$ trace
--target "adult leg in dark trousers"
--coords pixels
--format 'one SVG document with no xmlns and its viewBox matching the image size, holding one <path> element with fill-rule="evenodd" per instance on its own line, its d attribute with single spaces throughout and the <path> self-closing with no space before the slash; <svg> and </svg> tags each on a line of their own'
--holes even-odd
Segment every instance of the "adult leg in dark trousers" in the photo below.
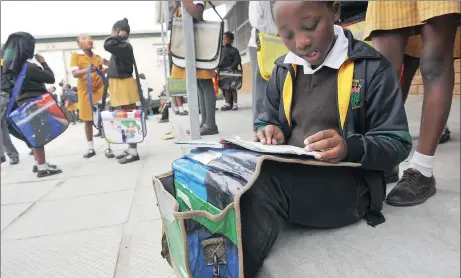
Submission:
<svg viewBox="0 0 461 278">
<path fill-rule="evenodd" d="M 446 125 L 451 106 L 454 83 L 454 66 L 453 55 L 455 35 L 460 14 L 448 14 L 429 19 L 421 28 L 422 42 L 422 54 L 420 59 L 424 88 L 424 97 L 419 137 L 416 151 L 411 159 L 409 169 L 405 171 L 401 180 L 389 194 L 387 198 L 388 204 L 398 206 L 408 206 L 420 204 L 435 194 L 436 190 L 433 172 L 434 157 L 436 149 Z M 408 38 L 408 32 L 403 29 L 389 31 L 373 36 L 373 43 L 376 49 L 389 59 L 397 73 L 402 63 L 405 44 Z M 386 50 L 386 47 L 391 47 L 392 51 L 390 49 Z"/>
<path fill-rule="evenodd" d="M 261 112 L 263 102 L 265 93 L 265 90 L 267 85 L 267 81 L 263 79 L 260 73 L 259 68 L 257 62 L 257 53 L 256 48 L 252 47 L 249 48 L 251 67 L 253 77 L 252 94 L 252 101 L 253 123 L 255 122 Z"/>
<path fill-rule="evenodd" d="M 201 117 L 201 122 L 200 135 L 213 135 L 219 133 L 215 118 L 216 106 L 216 97 L 212 81 L 212 79 L 198 79 L 197 84 Z"/>
<path fill-rule="evenodd" d="M 276 241 L 285 222 L 289 222 L 315 228 L 335 228 L 348 225 L 355 222 L 364 216 L 369 206 L 368 188 L 358 185 L 357 175 L 348 167 L 337 167 L 332 171 L 332 167 L 319 167 L 295 164 L 266 161 L 262 166 L 260 175 L 251 189 L 243 194 L 240 203 L 241 210 L 244 274 L 245 278 L 255 278 L 265 259 Z M 331 170 L 334 178 L 325 178 L 332 176 Z M 306 256 L 310 256 L 307 251 Z"/>
<path fill-rule="evenodd" d="M 0 153 L 2 161 L 2 162 L 5 161 L 5 152 L 8 157 L 9 157 L 11 165 L 15 165 L 19 163 L 19 156 L 18 152 L 12 142 L 11 139 L 9 132 L 7 123 L 5 118 L 4 115 L 1 115 L 1 123 L 0 150 L 1 148 Z"/>
</svg>

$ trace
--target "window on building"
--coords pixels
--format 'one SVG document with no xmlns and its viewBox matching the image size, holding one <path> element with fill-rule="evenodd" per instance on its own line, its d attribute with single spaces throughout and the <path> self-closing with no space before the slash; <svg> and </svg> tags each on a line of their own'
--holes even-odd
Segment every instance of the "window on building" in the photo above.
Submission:
<svg viewBox="0 0 461 278">
<path fill-rule="evenodd" d="M 168 55 L 167 54 L 167 48 L 165 47 L 161 47 L 161 46 L 156 48 L 157 59 L 162 60 L 163 60 L 164 56 Z"/>
<path fill-rule="evenodd" d="M 248 42 L 250 38 L 251 34 L 251 26 L 248 20 L 248 8 L 249 4 L 248 1 L 237 1 L 235 5 L 234 5 L 224 19 L 227 21 L 227 30 L 234 33 L 235 38 L 234 41 L 234 45 L 241 53 L 247 49 Z"/>
<path fill-rule="evenodd" d="M 161 45 L 154 44 L 155 49 L 156 53 L 157 67 L 158 67 L 162 66 L 164 62 L 164 58 L 168 59 L 168 51 L 166 47 L 162 47 Z"/>
</svg>

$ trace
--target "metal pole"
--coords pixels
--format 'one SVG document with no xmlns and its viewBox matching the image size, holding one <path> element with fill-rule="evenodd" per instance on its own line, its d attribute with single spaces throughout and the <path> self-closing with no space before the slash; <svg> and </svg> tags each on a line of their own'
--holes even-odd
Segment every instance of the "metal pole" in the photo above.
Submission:
<svg viewBox="0 0 461 278">
<path fill-rule="evenodd" d="M 162 49 L 163 58 L 164 66 L 165 83 L 165 92 L 167 96 L 169 95 L 168 86 L 166 86 L 168 84 L 169 70 L 169 62 L 167 58 L 168 53 L 164 53 L 167 48 L 167 46 L 165 42 L 165 35 L 163 23 L 159 25 L 161 25 Z"/>
<path fill-rule="evenodd" d="M 164 1 L 162 7 L 163 5 L 164 22 L 165 26 L 167 26 L 169 22 L 169 12 L 170 14 L 169 7 L 169 1 Z M 167 46 L 167 42 L 166 44 L 165 38 L 168 38 L 167 34 L 168 30 L 165 30 L 162 23 L 162 34 L 164 34 L 164 37 L 162 37 L 162 42 L 165 48 L 168 52 Z M 166 76 L 169 76 L 170 74 L 170 70 L 169 59 L 167 59 L 167 55 L 164 55 L 164 59 L 166 64 Z M 166 54 L 168 53 L 163 53 Z"/>
<path fill-rule="evenodd" d="M 182 14 L 184 37 L 185 58 L 186 76 L 186 86 L 188 97 L 188 101 L 190 128 L 191 139 L 194 140 L 200 139 L 199 122 L 199 112 L 198 105 L 197 84 L 196 72 L 195 59 L 195 41 L 194 35 L 193 20 L 192 16 L 188 13 L 181 1 L 182 9 Z"/>
</svg>

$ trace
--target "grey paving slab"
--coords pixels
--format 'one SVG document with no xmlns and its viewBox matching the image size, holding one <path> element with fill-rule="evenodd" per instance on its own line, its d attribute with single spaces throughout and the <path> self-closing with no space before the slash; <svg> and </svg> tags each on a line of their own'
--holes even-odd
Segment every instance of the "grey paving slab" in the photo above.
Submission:
<svg viewBox="0 0 461 278">
<path fill-rule="evenodd" d="M 8 205 L 2 205 L 0 209 L 1 215 L 1 229 L 2 231 L 19 216 L 30 207 L 33 203 L 20 203 L 22 204 Z"/>
<path fill-rule="evenodd" d="M 131 248 L 128 265 L 129 267 L 125 277 L 134 278 L 156 277 L 161 278 L 169 278 L 176 277 L 167 262 L 160 256 L 161 248 L 160 242 L 161 236 L 161 220 L 154 220 L 152 221 L 144 221 L 139 223 L 136 227 L 135 231 L 132 235 Z M 115 278 L 121 278 L 120 276 L 116 275 Z"/>
<path fill-rule="evenodd" d="M 7 240 L 41 236 L 106 226 L 125 223 L 127 220 L 131 207 L 134 190 L 125 191 L 86 196 L 73 198 L 39 202 L 34 207 L 5 230 L 2 234 L 2 239 Z"/>
<path fill-rule="evenodd" d="M 47 180 L 49 181 L 37 182 L 32 182 L 26 183 L 5 185 L 1 191 L 1 204 L 3 205 L 21 203 L 30 202 L 34 202 L 38 200 L 43 197 L 59 184 L 63 182 L 62 180 Z"/>
<path fill-rule="evenodd" d="M 122 165 L 118 163 L 116 159 L 109 159 L 105 158 L 104 153 L 100 151 L 100 154 L 86 161 L 79 167 L 78 171 L 72 173 L 73 176 L 80 175 L 101 175 L 109 178 L 114 177 L 127 176 L 127 175 L 132 177 L 135 179 L 139 173 L 139 172 L 142 167 L 142 161 L 138 161 L 130 164 Z"/>
<path fill-rule="evenodd" d="M 138 187 L 136 190 L 134 199 L 131 211 L 131 216 L 135 221 L 139 221 L 156 219 L 160 219 L 160 213 L 158 208 L 156 204 L 157 203 L 154 191 L 152 186 L 150 187 Z"/>
<path fill-rule="evenodd" d="M 73 178 L 67 180 L 44 198 L 44 200 L 50 200 L 74 197 L 95 194 L 126 190 L 135 189 L 137 181 L 135 176 L 129 175 L 117 175 L 116 177 L 103 175 L 98 177 L 92 176 L 86 176 Z"/>
<path fill-rule="evenodd" d="M 84 231 L 22 240 L 18 241 L 2 242 L 1 249 L 1 276 L 5 278 L 52 278 L 56 277 L 77 278 L 112 278 L 117 260 L 120 242 L 122 235 L 122 226 L 116 226 Z"/>
</svg>

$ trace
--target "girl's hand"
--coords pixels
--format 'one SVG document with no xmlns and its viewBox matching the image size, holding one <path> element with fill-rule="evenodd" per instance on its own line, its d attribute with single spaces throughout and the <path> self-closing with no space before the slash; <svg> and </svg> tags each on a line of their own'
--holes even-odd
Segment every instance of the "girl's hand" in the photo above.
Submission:
<svg viewBox="0 0 461 278">
<path fill-rule="evenodd" d="M 316 159 L 333 163 L 337 163 L 341 161 L 346 157 L 347 153 L 347 148 L 346 144 L 344 140 L 338 132 L 334 130 L 325 130 L 317 133 L 307 138 L 304 142 L 306 151 L 318 151 L 319 153 L 314 156 Z"/>
<path fill-rule="evenodd" d="M 42 55 L 38 54 L 34 54 L 36 55 L 34 56 L 37 61 L 41 64 L 45 63 L 46 62 Z"/>
</svg>

